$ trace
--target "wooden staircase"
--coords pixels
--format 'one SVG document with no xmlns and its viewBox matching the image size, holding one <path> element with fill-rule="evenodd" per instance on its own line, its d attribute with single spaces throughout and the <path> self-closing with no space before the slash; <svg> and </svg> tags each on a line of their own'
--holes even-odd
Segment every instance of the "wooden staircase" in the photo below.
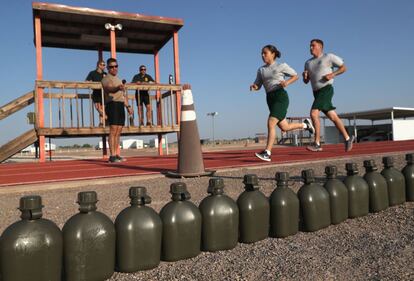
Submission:
<svg viewBox="0 0 414 281">
<path fill-rule="evenodd" d="M 37 133 L 35 129 L 32 129 L 12 140 L 0 147 L 0 163 L 6 160 L 23 149 L 37 141 L 38 138 Z"/>
<path fill-rule="evenodd" d="M 37 141 L 38 137 L 37 133 L 35 129 L 32 129 L 12 140 L 0 147 L 0 163 L 6 160 L 23 149 Z M 0 108 L 0 120 L 4 119 L 14 113 L 34 103 L 34 90 L 25 94 L 5 105 Z"/>
</svg>

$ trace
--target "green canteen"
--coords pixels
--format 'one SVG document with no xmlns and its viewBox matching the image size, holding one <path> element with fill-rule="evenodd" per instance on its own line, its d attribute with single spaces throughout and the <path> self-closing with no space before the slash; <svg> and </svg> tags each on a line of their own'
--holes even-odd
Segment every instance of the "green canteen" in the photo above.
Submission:
<svg viewBox="0 0 414 281">
<path fill-rule="evenodd" d="M 244 243 L 253 243 L 264 239 L 268 237 L 269 231 L 270 207 L 269 200 L 259 189 L 259 184 L 257 175 L 251 174 L 246 174 L 243 181 L 245 190 L 241 193 L 237 200 L 237 204 L 239 209 L 239 242 Z"/>
<path fill-rule="evenodd" d="M 367 183 L 362 177 L 358 175 L 359 173 L 358 167 L 356 163 L 346 163 L 345 167 L 347 172 L 347 176 L 344 180 L 344 183 L 348 190 L 349 217 L 350 218 L 354 218 L 364 216 L 369 213 L 369 188 Z"/>
<path fill-rule="evenodd" d="M 332 224 L 338 224 L 344 221 L 348 218 L 348 191 L 344 183 L 337 178 L 337 166 L 326 166 L 325 169 L 326 179 L 324 187 L 329 194 L 330 201 L 331 221 Z"/>
<path fill-rule="evenodd" d="M 172 195 L 172 201 L 166 204 L 160 211 L 160 216 L 163 224 L 162 235 L 162 241 L 161 260 L 166 261 L 176 261 L 194 257 L 201 253 L 201 225 L 202 218 L 199 209 L 192 202 L 188 201 L 191 197 L 189 192 L 187 190 L 186 184 L 181 182 L 177 182 L 170 185 L 170 192 Z"/>
<path fill-rule="evenodd" d="M 406 200 L 409 201 L 414 201 L 414 154 L 412 153 L 410 154 L 406 154 L 406 158 L 407 164 L 403 169 L 402 172 L 405 178 L 406 190 Z"/>
<path fill-rule="evenodd" d="M 299 189 L 298 194 L 299 199 L 300 203 L 300 225 L 301 229 L 305 231 L 310 232 L 316 231 L 329 226 L 331 223 L 330 204 L 329 195 L 327 191 L 319 184 L 315 183 L 314 173 L 313 169 L 302 170 L 302 177 L 304 181 L 304 185 Z"/>
<path fill-rule="evenodd" d="M 406 201 L 406 187 L 405 178 L 403 174 L 398 170 L 394 166 L 394 161 L 393 157 L 387 156 L 389 157 L 383 157 L 382 161 L 385 168 L 380 172 L 386 180 L 388 188 L 389 204 L 391 206 L 399 205 Z"/>
<path fill-rule="evenodd" d="M 1 280 L 6 281 L 19 281 L 28 280 L 33 281 L 56 280 L 61 280 L 62 268 L 62 253 L 63 249 L 62 242 L 62 233 L 55 223 L 49 220 L 42 218 L 42 210 L 43 206 L 41 196 L 25 196 L 20 199 L 21 220 L 12 224 L 6 228 L 0 238 L 0 264 Z"/>
<path fill-rule="evenodd" d="M 115 221 L 116 237 L 116 270 L 122 272 L 135 272 L 141 270 L 145 270 L 154 268 L 158 266 L 160 262 L 162 234 L 162 221 L 158 214 L 151 208 L 145 205 L 151 203 L 151 197 L 147 196 L 147 191 L 145 187 L 131 187 L 129 190 L 130 206 L 121 211 L 118 215 Z"/>
<path fill-rule="evenodd" d="M 235 201 L 231 198 L 224 194 L 224 182 L 222 178 L 215 177 L 210 179 L 207 191 L 210 195 L 202 200 L 199 207 L 202 217 L 202 250 L 205 251 L 215 252 L 216 251 L 233 249 L 237 245 L 239 234 L 239 210 Z"/>
<path fill-rule="evenodd" d="M 288 187 L 289 173 L 285 172 L 278 172 L 275 176 L 277 185 L 269 198 L 270 206 L 270 236 L 273 237 L 281 238 L 293 235 L 297 233 L 299 229 L 299 218 L 300 206 L 298 197 L 294 191 Z"/>
<path fill-rule="evenodd" d="M 114 225 L 110 218 L 97 210 L 96 202 L 98 202 L 96 192 L 92 191 L 78 193 L 79 213 L 71 217 L 65 224 L 62 230 L 63 234 L 64 256 L 64 269 L 66 281 L 80 281 L 105 280 L 111 277 L 114 273 L 116 236 Z"/>
<path fill-rule="evenodd" d="M 367 183 L 369 187 L 369 208 L 370 212 L 378 212 L 386 209 L 389 205 L 388 189 L 386 180 L 379 172 L 374 160 L 366 160 L 362 163 L 367 171 L 363 177 Z"/>
</svg>

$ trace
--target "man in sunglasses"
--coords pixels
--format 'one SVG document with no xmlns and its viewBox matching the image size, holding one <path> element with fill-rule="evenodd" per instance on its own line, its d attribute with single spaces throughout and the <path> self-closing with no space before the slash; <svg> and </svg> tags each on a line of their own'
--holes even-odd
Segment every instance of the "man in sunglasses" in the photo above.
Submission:
<svg viewBox="0 0 414 281">
<path fill-rule="evenodd" d="M 125 87 L 121 80 L 117 77 L 118 71 L 118 65 L 117 60 L 113 58 L 108 58 L 107 63 L 108 75 L 101 80 L 105 96 L 105 111 L 108 117 L 108 123 L 110 127 L 109 140 L 110 155 L 109 160 L 110 163 L 119 162 L 125 160 L 117 154 L 120 143 L 120 138 L 123 127 L 125 123 L 125 108 L 127 109 L 129 114 L 133 115 L 133 109 L 128 103 L 127 97 L 124 93 Z"/>
<path fill-rule="evenodd" d="M 146 109 L 147 126 L 151 126 L 152 125 L 151 120 L 152 120 L 151 111 L 151 105 L 150 98 L 149 94 L 147 90 L 137 90 L 135 94 L 136 102 L 137 102 L 137 106 L 139 109 L 139 118 L 140 126 L 144 126 L 143 108 L 144 104 Z M 151 76 L 146 73 L 146 66 L 142 64 L 139 68 L 139 73 L 134 76 L 132 80 L 132 83 L 142 84 L 149 83 L 153 83 L 155 82 Z"/>
<path fill-rule="evenodd" d="M 92 71 L 91 70 L 85 80 L 88 81 L 97 82 L 101 82 L 102 80 L 107 74 L 104 70 L 106 65 L 104 61 L 100 59 L 97 63 L 96 69 Z M 92 95 L 92 100 L 97 111 L 98 111 L 100 117 L 100 122 L 99 126 L 102 126 L 103 122 L 103 107 L 101 90 L 97 89 L 94 89 Z"/>
</svg>

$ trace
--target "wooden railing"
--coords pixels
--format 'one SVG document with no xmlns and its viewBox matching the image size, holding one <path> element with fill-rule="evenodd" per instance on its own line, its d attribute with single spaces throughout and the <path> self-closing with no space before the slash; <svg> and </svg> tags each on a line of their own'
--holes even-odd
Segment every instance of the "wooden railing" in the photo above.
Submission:
<svg viewBox="0 0 414 281">
<path fill-rule="evenodd" d="M 30 105 L 34 102 L 34 91 L 31 91 L 22 96 L 19 97 L 12 101 L 7 104 L 0 107 L 0 120 L 1 120 L 22 109 Z"/>
<path fill-rule="evenodd" d="M 107 124 L 99 125 L 99 115 L 93 104 L 92 97 L 93 90 L 100 89 L 103 97 L 101 82 L 82 82 L 50 81 L 40 80 L 36 81 L 35 94 L 36 128 L 41 129 L 50 128 L 48 129 L 61 128 L 65 129 L 74 128 L 107 128 Z M 131 84 L 127 83 L 125 93 L 128 97 L 129 104 L 134 107 L 134 122 L 132 125 L 128 118 L 126 127 L 133 127 L 139 129 L 138 124 L 139 117 L 135 97 L 135 90 L 148 90 L 150 94 L 150 99 L 153 119 L 151 128 L 153 133 L 157 133 L 157 129 L 169 127 L 174 128 L 176 132 L 179 127 L 178 117 L 180 112 L 179 107 L 181 85 L 159 84 Z M 39 96 L 43 95 L 43 106 L 39 107 Z M 40 116 L 43 115 L 44 125 L 40 125 Z M 43 108 L 43 112 L 38 112 L 39 108 Z M 166 130 L 160 130 L 161 133 Z M 145 132 L 149 133 L 147 129 Z"/>
</svg>

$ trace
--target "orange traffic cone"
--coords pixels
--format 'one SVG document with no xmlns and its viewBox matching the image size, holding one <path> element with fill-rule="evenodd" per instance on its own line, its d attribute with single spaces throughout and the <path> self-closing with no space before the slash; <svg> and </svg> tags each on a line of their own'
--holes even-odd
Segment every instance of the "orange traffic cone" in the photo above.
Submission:
<svg viewBox="0 0 414 281">
<path fill-rule="evenodd" d="M 185 84 L 183 87 L 180 128 L 180 134 L 178 156 L 178 167 L 177 172 L 168 172 L 167 175 L 174 177 L 195 177 L 212 175 L 215 171 L 209 171 L 204 169 L 204 166 L 199 134 L 194 107 L 193 97 L 190 84 Z"/>
</svg>

